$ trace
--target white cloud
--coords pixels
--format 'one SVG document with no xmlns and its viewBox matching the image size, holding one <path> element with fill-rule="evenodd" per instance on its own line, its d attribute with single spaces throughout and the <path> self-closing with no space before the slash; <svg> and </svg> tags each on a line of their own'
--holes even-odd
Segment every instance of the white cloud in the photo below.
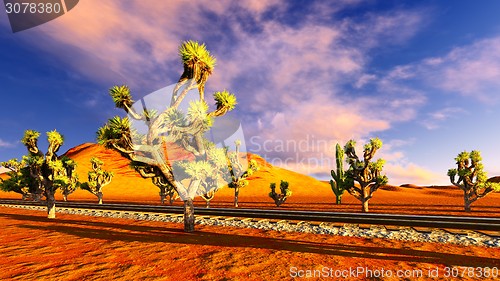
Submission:
<svg viewBox="0 0 500 281">
<path fill-rule="evenodd" d="M 427 114 L 428 118 L 424 119 L 421 123 L 423 126 L 429 130 L 433 130 L 438 129 L 440 128 L 442 123 L 452 118 L 455 118 L 468 114 L 467 111 L 461 108 L 455 107 L 447 107 L 438 111 L 432 112 Z"/>
<path fill-rule="evenodd" d="M 396 165 L 388 163 L 384 166 L 384 171 L 389 179 L 389 184 L 394 185 L 408 184 L 425 185 L 450 184 L 446 180 L 447 178 L 445 174 L 438 174 L 430 170 L 413 163 L 410 163 L 403 165 L 400 164 Z"/>
<path fill-rule="evenodd" d="M 500 89 L 500 46 L 500 36 L 488 39 L 480 40 L 471 44 L 455 48 L 442 57 L 433 57 L 425 59 L 419 62 L 406 65 L 397 66 L 384 78 L 383 82 L 402 85 L 408 81 L 418 81 L 427 87 L 446 92 L 453 93 L 472 98 L 485 103 L 491 103 L 496 104 L 500 99 L 498 93 Z"/>
<path fill-rule="evenodd" d="M 4 140 L 0 139 L 0 148 L 11 148 L 16 146 L 16 143 L 9 142 Z"/>
</svg>

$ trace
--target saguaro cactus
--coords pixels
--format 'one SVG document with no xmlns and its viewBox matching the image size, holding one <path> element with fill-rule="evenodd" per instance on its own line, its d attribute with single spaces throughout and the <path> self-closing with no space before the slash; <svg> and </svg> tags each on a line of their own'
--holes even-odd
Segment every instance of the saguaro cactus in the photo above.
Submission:
<svg viewBox="0 0 500 281">
<path fill-rule="evenodd" d="M 113 177 L 113 173 L 106 171 L 102 169 L 103 161 L 96 157 L 92 157 L 90 160 L 91 164 L 91 169 L 88 173 L 88 182 L 82 183 L 81 188 L 88 191 L 98 197 L 98 204 L 103 204 L 103 195 L 102 190 L 104 186 L 108 185 L 111 181 Z"/>
<path fill-rule="evenodd" d="M 451 183 L 461 189 L 464 193 L 464 208 L 466 212 L 470 212 L 472 203 L 481 198 L 494 191 L 500 191 L 500 184 L 487 181 L 487 174 L 483 169 L 482 158 L 479 151 L 474 150 L 470 152 L 465 151 L 461 152 L 455 159 L 457 165 L 457 169 L 449 169 L 448 173 Z"/>
<path fill-rule="evenodd" d="M 372 138 L 369 143 L 364 146 L 363 160 L 360 160 L 356 154 L 355 149 L 356 142 L 353 140 L 348 141 L 344 148 L 350 168 L 346 173 L 347 180 L 352 181 L 353 184 L 350 183 L 345 186 L 347 191 L 356 198 L 362 202 L 362 212 L 369 212 L 368 203 L 371 198 L 372 198 L 373 194 L 380 186 L 385 185 L 388 181 L 387 176 L 381 174 L 385 161 L 381 158 L 374 162 L 371 161 L 378 149 L 382 148 L 382 141 L 377 138 Z M 359 187 L 354 185 L 354 181 L 359 182 Z"/>
<path fill-rule="evenodd" d="M 348 179 L 345 173 L 343 165 L 344 163 L 344 151 L 337 142 L 336 149 L 336 171 L 331 169 L 331 175 L 334 180 L 330 180 L 330 184 L 333 191 L 336 197 L 336 205 L 341 204 L 342 196 L 348 185 L 352 185 L 353 181 Z"/>
<path fill-rule="evenodd" d="M 284 203 L 285 203 L 286 199 L 292 195 L 292 191 L 289 188 L 289 183 L 286 181 L 281 180 L 280 185 L 280 189 L 281 193 L 276 193 L 276 183 L 270 183 L 270 187 L 271 191 L 269 194 L 269 198 L 270 197 L 274 200 L 277 207 L 278 207 Z"/>
</svg>

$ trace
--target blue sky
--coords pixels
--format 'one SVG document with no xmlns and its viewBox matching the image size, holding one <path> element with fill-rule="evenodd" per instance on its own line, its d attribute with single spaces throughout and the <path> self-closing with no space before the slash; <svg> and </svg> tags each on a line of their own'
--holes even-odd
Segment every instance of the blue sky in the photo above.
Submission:
<svg viewBox="0 0 500 281">
<path fill-rule="evenodd" d="M 240 104 L 231 116 L 242 120 L 249 151 L 264 155 L 271 163 L 324 179 L 334 164 L 334 144 L 354 138 L 362 144 L 372 137 L 380 137 L 385 145 L 378 155 L 387 160 L 385 170 L 392 184 L 447 184 L 446 170 L 454 166 L 453 159 L 461 150 L 481 150 L 488 175 L 500 175 L 500 151 L 498 147 L 500 107 L 500 34 L 499 1 L 426 1 L 373 1 L 369 0 L 317 1 L 108 1 L 86 0 L 65 15 L 41 26 L 13 34 L 4 11 L 0 12 L 0 58 L 2 109 L 0 113 L 0 161 L 21 157 L 26 151 L 19 141 L 27 128 L 44 132 L 57 128 L 67 139 L 62 152 L 81 143 L 95 141 L 95 131 L 109 118 L 123 112 L 115 108 L 107 92 L 114 84 L 129 84 L 136 99 L 176 82 L 182 70 L 176 50 L 181 41 L 191 39 L 205 42 L 217 60 L 215 71 L 207 83 L 207 93 L 226 88 L 236 94 Z"/>
</svg>

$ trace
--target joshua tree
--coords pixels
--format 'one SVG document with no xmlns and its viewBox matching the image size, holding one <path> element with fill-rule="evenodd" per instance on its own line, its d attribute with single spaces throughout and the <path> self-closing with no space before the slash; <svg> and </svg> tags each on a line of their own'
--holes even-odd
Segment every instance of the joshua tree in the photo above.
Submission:
<svg viewBox="0 0 500 281">
<path fill-rule="evenodd" d="M 176 194 L 174 186 L 173 186 L 167 181 L 166 181 L 164 176 L 160 175 L 152 178 L 152 182 L 158 187 L 159 187 L 160 191 L 159 195 L 160 195 L 161 204 L 165 204 L 165 200 L 167 196 L 169 197 L 169 201 L 170 205 L 172 205 L 174 200 L 179 196 Z"/>
<path fill-rule="evenodd" d="M 168 195 L 169 198 L 169 202 L 171 206 L 174 200 L 179 197 L 178 196 L 175 191 L 175 187 L 169 182 L 158 168 L 158 167 L 148 165 L 141 162 L 132 161 L 130 166 L 137 171 L 138 171 L 143 178 L 150 178 L 153 184 L 157 186 L 160 190 L 159 194 L 161 205 L 165 204 L 165 200 Z"/>
<path fill-rule="evenodd" d="M 348 192 L 362 202 L 362 212 L 369 212 L 368 203 L 374 193 L 380 186 L 384 185 L 388 182 L 388 178 L 384 175 L 380 175 L 385 162 L 382 158 L 374 162 L 371 161 L 378 149 L 382 148 L 382 141 L 377 138 L 372 138 L 369 143 L 364 146 L 363 160 L 360 160 L 356 154 L 355 149 L 356 142 L 353 140 L 348 141 L 344 148 L 347 158 L 348 163 L 350 166 L 345 176 L 346 176 L 347 183 L 345 187 Z M 359 187 L 354 185 L 354 181 L 359 182 Z"/>
<path fill-rule="evenodd" d="M 226 91 L 216 92 L 214 96 L 217 108 L 212 112 L 208 112 L 208 106 L 204 99 L 204 85 L 213 70 L 215 60 L 206 49 L 205 45 L 190 41 L 182 43 L 179 51 L 184 67 L 184 71 L 174 89 L 170 106 L 158 114 L 147 111 L 141 114 L 132 106 L 134 102 L 127 86 L 116 86 L 110 89 L 110 93 L 117 107 L 125 110 L 129 116 L 124 118 L 116 117 L 109 120 L 107 124 L 99 129 L 97 135 L 99 142 L 109 148 L 113 148 L 135 163 L 142 163 L 136 166 L 139 173 L 145 178 L 164 177 L 160 180 L 167 182 L 173 187 L 184 202 L 184 231 L 189 232 L 194 231 L 194 211 L 193 200 L 196 195 L 206 194 L 217 187 L 216 182 L 227 179 L 227 157 L 224 149 L 217 148 L 203 136 L 212 126 L 214 117 L 221 116 L 235 107 L 236 99 L 234 95 Z M 199 89 L 201 99 L 190 102 L 187 115 L 177 109 L 190 90 Z M 180 159 L 169 159 L 168 146 L 174 144 L 181 147 L 185 150 L 185 157 Z M 131 126 L 130 118 L 136 122 L 144 122 L 143 127 L 147 127 L 147 132 L 140 132 Z"/>
<path fill-rule="evenodd" d="M 276 183 L 270 183 L 270 187 L 271 191 L 269 194 L 269 198 L 270 197 L 274 200 L 277 207 L 278 207 L 282 204 L 285 203 L 286 199 L 292 195 L 292 191 L 289 188 L 289 183 L 286 181 L 281 180 L 280 185 L 281 194 L 276 193 Z"/>
<path fill-rule="evenodd" d="M 80 184 L 78 181 L 78 177 L 73 177 L 73 178 L 68 180 L 67 184 L 62 185 L 60 186 L 62 197 L 63 195 L 63 199 L 65 202 L 68 201 L 68 196 L 74 192 L 78 188 Z"/>
<path fill-rule="evenodd" d="M 91 171 L 88 172 L 88 182 L 82 183 L 81 188 L 88 191 L 98 197 L 98 204 L 102 204 L 103 195 L 102 188 L 110 183 L 113 177 L 113 173 L 106 171 L 101 168 L 104 163 L 97 157 L 92 157 L 90 160 L 91 164 Z"/>
<path fill-rule="evenodd" d="M 38 192 L 41 190 L 38 187 L 38 182 L 31 178 L 29 170 L 24 160 L 19 161 L 16 159 L 12 159 L 5 162 L 1 162 L 0 165 L 8 169 L 7 176 L 10 177 L 4 180 L 0 178 L 0 190 L 8 192 L 13 192 L 18 193 L 22 195 L 22 200 L 25 200 L 29 198 L 33 198 L 34 200 L 39 201 L 41 196 Z"/>
<path fill-rule="evenodd" d="M 57 189 L 69 185 L 74 184 L 79 180 L 75 171 L 76 163 L 68 157 L 64 156 L 60 158 L 56 154 L 64 141 L 63 137 L 56 130 L 47 133 L 47 138 L 49 145 L 46 153 L 44 155 L 40 150 L 37 143 L 40 133 L 32 130 L 27 130 L 24 135 L 22 142 L 27 148 L 29 153 L 24 159 L 29 170 L 31 178 L 38 183 L 39 192 L 45 195 L 47 204 L 48 218 L 55 218 L 55 193 Z"/>
<path fill-rule="evenodd" d="M 240 188 L 247 186 L 248 182 L 247 178 L 251 176 L 255 172 L 259 170 L 258 164 L 254 159 L 250 160 L 249 164 L 245 172 L 239 156 L 240 152 L 239 150 L 241 145 L 241 141 L 235 140 L 236 150 L 234 154 L 230 154 L 233 159 L 229 159 L 228 163 L 229 165 L 231 176 L 231 181 L 227 186 L 234 189 L 234 207 L 238 207 L 238 200 Z"/>
<path fill-rule="evenodd" d="M 344 151 L 337 142 L 336 149 L 336 172 L 333 170 L 331 170 L 331 175 L 334 180 L 330 180 L 330 184 L 333 191 L 336 197 L 336 203 L 337 205 L 341 204 L 342 196 L 347 187 L 353 185 L 352 179 L 348 179 L 344 171 L 343 165 L 344 161 Z"/>
<path fill-rule="evenodd" d="M 500 184 L 487 181 L 487 173 L 483 169 L 482 159 L 479 151 L 474 150 L 469 153 L 466 151 L 459 153 L 456 159 L 457 169 L 449 169 L 448 173 L 451 183 L 461 189 L 464 193 L 464 208 L 466 212 L 470 212 L 472 203 L 481 198 L 494 191 L 500 191 Z"/>
<path fill-rule="evenodd" d="M 200 195 L 200 197 L 206 201 L 206 208 L 210 208 L 210 202 L 214 197 L 217 190 L 215 189 L 213 189 L 204 194 Z"/>
</svg>

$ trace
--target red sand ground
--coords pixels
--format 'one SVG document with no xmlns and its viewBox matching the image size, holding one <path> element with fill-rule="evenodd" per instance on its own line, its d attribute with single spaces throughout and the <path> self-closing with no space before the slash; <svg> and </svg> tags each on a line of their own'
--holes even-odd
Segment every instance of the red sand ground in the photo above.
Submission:
<svg viewBox="0 0 500 281">
<path fill-rule="evenodd" d="M 0 280 L 290 280 L 300 270 L 323 270 L 348 274 L 348 269 L 360 267 L 380 272 L 384 270 L 386 278 L 367 278 L 362 274 L 355 278 L 350 277 L 343 280 L 404 280 L 395 276 L 399 273 L 422 274 L 422 278 L 408 278 L 405 280 L 445 280 L 446 267 L 500 267 L 500 249 L 446 245 L 434 243 L 400 242 L 395 240 L 355 238 L 297 233 L 286 233 L 226 227 L 197 226 L 197 231 L 189 234 L 183 232 L 180 224 L 101 218 L 59 214 L 57 220 L 47 220 L 44 212 L 0 208 L 0 269 Z M 439 278 L 429 278 L 429 269 L 439 269 Z M 487 278 L 466 278 L 462 280 L 492 280 Z M 306 280 L 321 280 L 330 279 L 317 277 Z M 386 277 L 389 271 L 393 274 L 392 278 Z"/>
<path fill-rule="evenodd" d="M 429 277 L 428 269 L 438 267 L 440 279 L 447 280 L 444 275 L 446 268 L 451 266 L 500 267 L 500 249 L 446 245 L 434 243 L 403 242 L 381 239 L 368 239 L 294 233 L 285 233 L 225 227 L 197 226 L 197 232 L 191 234 L 183 233 L 181 224 L 112 219 L 58 214 L 56 220 L 47 220 L 44 212 L 0 208 L 0 280 L 271 280 L 290 279 L 290 268 L 295 267 L 300 270 L 346 270 L 360 266 L 373 270 L 391 270 L 394 275 L 399 270 L 422 270 L 422 280 L 439 280 Z M 293 194 L 280 209 L 288 209 L 359 212 L 360 203 L 348 194 L 344 194 L 343 205 L 334 205 L 335 198 L 328 184 L 306 176 L 272 166 L 257 156 L 251 156 L 260 163 L 261 170 L 254 175 L 249 186 L 240 191 L 240 208 L 276 208 L 268 196 L 270 182 L 289 181 Z M 370 203 L 370 212 L 446 215 L 497 216 L 500 210 L 500 193 L 492 194 L 474 203 L 470 214 L 464 214 L 462 192 L 454 187 L 409 187 L 388 186 L 376 192 Z M 127 166 L 129 162 L 117 153 L 92 144 L 83 144 L 66 153 L 77 161 L 80 179 L 84 180 L 90 165 L 89 158 L 96 155 L 105 162 L 105 168 L 116 173 L 112 183 L 104 188 L 104 201 L 159 204 L 158 189 Z M 219 191 L 211 203 L 211 207 L 231 207 L 233 200 L 233 190 L 225 188 Z M 96 197 L 85 191 L 80 190 L 69 196 L 70 201 L 96 201 Z M 0 192 L 0 198 L 21 198 L 18 194 Z M 369 280 L 401 280 L 395 276 L 391 278 L 373 278 Z M 205 202 L 199 198 L 195 205 L 204 206 Z M 348 278 L 342 280 L 355 280 L 364 278 Z M 480 280 L 491 280 L 491 278 L 476 278 Z"/>
</svg>

